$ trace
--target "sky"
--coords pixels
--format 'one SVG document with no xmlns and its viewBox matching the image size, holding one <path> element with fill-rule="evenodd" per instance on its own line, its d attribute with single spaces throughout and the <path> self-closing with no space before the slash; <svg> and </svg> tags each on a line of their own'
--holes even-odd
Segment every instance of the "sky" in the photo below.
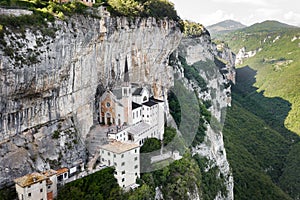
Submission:
<svg viewBox="0 0 300 200">
<path fill-rule="evenodd" d="M 183 19 L 187 19 L 196 22 L 200 23 L 206 26 L 211 25 L 224 20 L 231 19 L 242 23 L 249 26 L 255 23 L 262 22 L 266 20 L 275 20 L 292 25 L 299 26 L 300 28 L 300 0 L 169 0 L 174 3 L 179 16 Z"/>
</svg>

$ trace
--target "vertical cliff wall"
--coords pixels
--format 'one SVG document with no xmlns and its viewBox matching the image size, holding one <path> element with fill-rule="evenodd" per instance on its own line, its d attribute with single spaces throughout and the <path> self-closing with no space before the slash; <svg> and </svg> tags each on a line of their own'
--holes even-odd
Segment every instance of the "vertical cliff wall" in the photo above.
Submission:
<svg viewBox="0 0 300 200">
<path fill-rule="evenodd" d="M 45 36 L 42 32 L 28 29 L 21 33 L 12 31 L 4 37 L 7 44 L 0 52 L 0 146 L 1 152 L 0 163 L 14 160 L 14 155 L 20 151 L 25 156 L 20 156 L 16 162 L 8 162 L 0 167 L 0 186 L 10 182 L 14 178 L 36 169 L 42 169 L 50 165 L 55 166 L 74 166 L 78 161 L 86 159 L 84 141 L 90 129 L 97 120 L 97 110 L 96 99 L 105 89 L 113 87 L 123 77 L 126 56 L 128 61 L 130 82 L 151 85 L 156 96 L 161 95 L 161 89 L 172 87 L 172 67 L 169 67 L 167 62 L 169 55 L 178 45 L 182 36 L 176 23 L 168 20 L 157 20 L 153 18 L 129 20 L 125 18 L 115 18 L 105 17 L 101 19 L 79 16 L 63 21 L 57 21 L 49 26 L 53 36 Z M 8 47 L 13 50 L 13 54 L 8 56 L 3 49 Z"/>
<path fill-rule="evenodd" d="M 222 129 L 226 114 L 226 108 L 231 105 L 231 84 L 235 82 L 235 71 L 234 66 L 235 56 L 225 44 L 217 44 L 212 43 L 209 34 L 204 30 L 202 36 L 197 37 L 183 38 L 178 48 L 174 53 L 177 58 L 175 66 L 176 71 L 183 77 L 185 76 L 185 69 L 184 65 L 188 65 L 194 67 L 198 72 L 205 82 L 201 88 L 195 80 L 184 79 L 186 87 L 198 91 L 198 97 L 204 102 L 210 102 L 209 110 L 212 115 L 212 120 L 207 123 L 207 129 L 204 141 L 193 147 L 193 154 L 198 154 L 209 159 L 209 164 L 207 167 L 207 171 L 216 166 L 220 172 L 219 177 L 223 177 L 226 190 L 225 194 L 220 192 L 214 199 L 233 199 L 233 179 L 228 161 L 226 157 L 226 151 L 224 147 L 223 136 Z"/>
<path fill-rule="evenodd" d="M 204 90 L 191 81 L 186 79 L 186 87 L 197 89 L 199 98 L 213 102 L 210 110 L 215 118 L 219 121 L 224 120 L 224 110 L 230 103 L 230 82 L 234 82 L 235 75 L 233 67 L 234 57 L 226 47 L 212 44 L 208 34 L 204 34 L 200 37 L 182 39 L 182 35 L 176 23 L 166 20 L 157 20 L 153 18 L 129 20 L 125 18 L 116 18 L 104 17 L 100 19 L 96 18 L 77 16 L 65 21 L 57 21 L 49 26 L 52 34 L 47 34 L 29 29 L 19 32 L 10 31 L 5 35 L 6 47 L 0 47 L 0 163 L 6 163 L 0 165 L 0 187 L 6 184 L 10 184 L 14 178 L 36 170 L 42 170 L 50 167 L 75 166 L 86 160 L 85 140 L 91 128 L 97 121 L 97 98 L 108 88 L 112 88 L 122 80 L 124 75 L 125 59 L 128 60 L 130 82 L 151 85 L 153 91 L 156 96 L 162 95 L 162 88 L 168 90 L 173 84 L 173 71 L 184 72 L 178 58 L 178 65 L 172 67 L 168 65 L 169 56 L 176 49 L 174 54 L 185 58 L 186 62 L 191 65 L 197 65 L 202 62 L 207 63 L 214 63 L 216 67 L 205 67 L 198 65 L 199 73 L 205 80 L 208 90 Z M 204 142 L 194 148 L 193 152 L 209 158 L 225 178 L 227 190 L 226 199 L 233 199 L 233 183 L 224 147 L 222 131 L 214 129 L 209 126 Z M 14 51 L 9 55 L 3 50 L 8 47 Z M 216 199 L 226 198 L 220 194 Z"/>
<path fill-rule="evenodd" d="M 157 81 L 163 86 L 171 82 L 166 62 L 169 54 L 178 45 L 181 35 L 175 23 L 165 20 L 158 21 L 152 18 L 129 21 L 125 18 L 106 18 L 102 20 L 84 17 L 78 17 L 67 22 L 57 21 L 52 28 L 57 30 L 53 39 L 49 37 L 40 39 L 44 36 L 26 30 L 25 39 L 15 32 L 5 37 L 8 44 L 16 51 L 14 55 L 23 56 L 29 51 L 39 52 L 36 56 L 37 62 L 33 63 L 18 61 L 13 57 L 7 57 L 0 51 L 1 59 L 0 67 L 1 83 L 1 101 L 0 138 L 3 139 L 35 126 L 60 119 L 72 114 L 77 122 L 81 137 L 85 137 L 93 123 L 94 103 L 97 88 L 100 84 L 103 89 L 113 86 L 115 82 L 121 78 L 124 72 L 125 57 L 127 56 L 129 63 L 130 78 L 132 82 L 152 84 Z M 21 48 L 17 48 L 17 42 L 25 45 Z M 42 43 L 39 48 L 37 43 Z"/>
</svg>

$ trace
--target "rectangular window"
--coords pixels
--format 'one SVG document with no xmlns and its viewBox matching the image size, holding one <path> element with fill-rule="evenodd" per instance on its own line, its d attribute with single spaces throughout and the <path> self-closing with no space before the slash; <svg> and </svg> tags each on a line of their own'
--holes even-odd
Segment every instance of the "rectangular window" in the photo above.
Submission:
<svg viewBox="0 0 300 200">
<path fill-rule="evenodd" d="M 124 166 L 125 164 L 125 162 L 122 162 L 121 166 Z"/>
<path fill-rule="evenodd" d="M 123 178 L 122 181 L 123 183 L 125 180 L 125 178 Z"/>
<path fill-rule="evenodd" d="M 107 152 L 108 156 L 110 156 L 110 152 Z"/>
<path fill-rule="evenodd" d="M 126 174 L 125 173 L 125 171 L 122 171 L 122 175 Z"/>
<path fill-rule="evenodd" d="M 31 193 L 28 193 L 28 197 L 31 197 Z"/>
<path fill-rule="evenodd" d="M 137 153 L 137 149 L 135 149 L 135 153 Z"/>
<path fill-rule="evenodd" d="M 122 153 L 121 158 L 124 158 L 124 154 L 123 155 Z"/>
<path fill-rule="evenodd" d="M 40 189 L 40 192 L 43 192 L 43 189 Z"/>
<path fill-rule="evenodd" d="M 41 184 L 42 184 L 42 181 L 38 182 Z"/>
<path fill-rule="evenodd" d="M 137 169 L 138 167 L 138 165 L 134 165 L 136 166 L 133 168 Z"/>
<path fill-rule="evenodd" d="M 135 117 L 135 113 L 133 113 L 133 120 Z"/>
<path fill-rule="evenodd" d="M 118 163 L 114 162 L 114 166 L 117 166 L 117 164 Z"/>
<path fill-rule="evenodd" d="M 116 158 L 116 154 L 114 154 L 114 158 Z"/>
<path fill-rule="evenodd" d="M 137 157 L 135 157 L 134 160 L 137 161 Z"/>
</svg>

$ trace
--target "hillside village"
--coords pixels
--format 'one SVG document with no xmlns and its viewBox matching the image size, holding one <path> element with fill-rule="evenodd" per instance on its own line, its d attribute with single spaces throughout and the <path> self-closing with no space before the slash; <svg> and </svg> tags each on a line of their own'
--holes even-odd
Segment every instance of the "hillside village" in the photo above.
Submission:
<svg viewBox="0 0 300 200">
<path fill-rule="evenodd" d="M 165 117 L 168 109 L 164 99 L 157 99 L 152 96 L 150 91 L 147 86 L 140 86 L 137 84 L 130 83 L 127 60 L 126 58 L 124 70 L 124 76 L 122 84 L 112 89 L 107 89 L 102 95 L 99 100 L 99 122 L 97 134 L 102 134 L 101 141 L 95 141 L 100 139 L 92 135 L 92 139 L 99 144 L 95 146 L 90 151 L 91 156 L 86 168 L 83 161 L 78 161 L 77 165 L 69 169 L 65 167 L 57 170 L 50 169 L 40 173 L 36 172 L 21 177 L 14 180 L 19 199 L 46 199 L 51 200 L 57 196 L 57 188 L 67 183 L 78 179 L 107 167 L 114 167 L 115 171 L 114 175 L 120 187 L 127 191 L 135 188 L 139 186 L 136 181 L 140 176 L 141 171 L 140 154 L 140 148 L 148 138 L 155 138 L 162 141 L 164 133 Z M 172 159 L 177 160 L 182 157 L 175 151 L 151 157 L 151 163 L 167 159 Z"/>
</svg>

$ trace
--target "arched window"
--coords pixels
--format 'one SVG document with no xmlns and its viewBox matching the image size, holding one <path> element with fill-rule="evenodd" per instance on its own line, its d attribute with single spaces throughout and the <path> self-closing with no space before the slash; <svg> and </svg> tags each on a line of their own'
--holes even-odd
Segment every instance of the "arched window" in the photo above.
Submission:
<svg viewBox="0 0 300 200">
<path fill-rule="evenodd" d="M 144 102 L 147 101 L 147 96 L 144 96 L 143 100 Z"/>
</svg>

